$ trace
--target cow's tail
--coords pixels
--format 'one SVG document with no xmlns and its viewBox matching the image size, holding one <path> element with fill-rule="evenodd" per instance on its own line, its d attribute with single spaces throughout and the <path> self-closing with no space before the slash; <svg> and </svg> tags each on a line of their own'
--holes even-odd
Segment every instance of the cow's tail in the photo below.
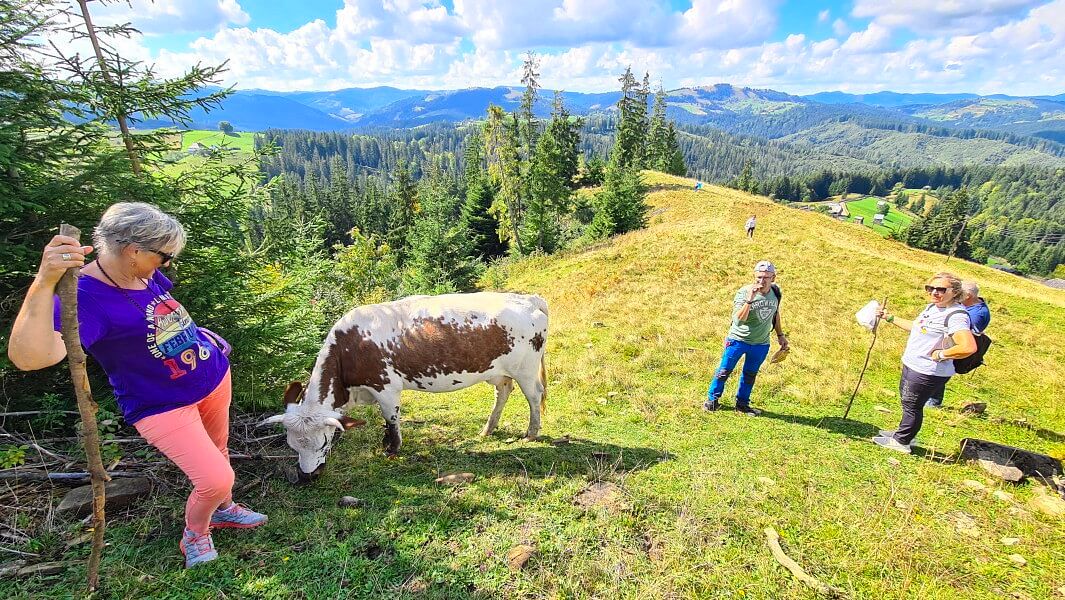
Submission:
<svg viewBox="0 0 1065 600">
<path fill-rule="evenodd" d="M 540 413 L 542 417 L 546 412 L 547 386 L 546 359 L 546 353 L 541 355 L 539 371 L 539 380 L 542 390 L 540 402 Z"/>
<path fill-rule="evenodd" d="M 528 297 L 533 305 L 542 312 L 546 315 L 548 314 L 548 306 L 546 300 L 542 297 L 538 295 L 533 294 Z"/>
</svg>

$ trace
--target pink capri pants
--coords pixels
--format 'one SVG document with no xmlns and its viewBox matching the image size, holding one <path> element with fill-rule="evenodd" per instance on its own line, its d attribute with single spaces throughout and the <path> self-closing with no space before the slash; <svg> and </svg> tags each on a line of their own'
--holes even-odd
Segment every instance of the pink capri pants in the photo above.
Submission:
<svg viewBox="0 0 1065 600">
<path fill-rule="evenodd" d="M 235 475 L 228 458 L 229 414 L 232 393 L 231 376 L 228 371 L 220 383 L 209 395 L 194 404 L 143 418 L 135 423 L 135 428 L 144 438 L 178 466 L 191 480 L 193 487 L 186 504 L 186 527 L 197 534 L 207 534 L 212 513 L 221 506 L 228 506 L 232 500 L 232 492 Z"/>
</svg>

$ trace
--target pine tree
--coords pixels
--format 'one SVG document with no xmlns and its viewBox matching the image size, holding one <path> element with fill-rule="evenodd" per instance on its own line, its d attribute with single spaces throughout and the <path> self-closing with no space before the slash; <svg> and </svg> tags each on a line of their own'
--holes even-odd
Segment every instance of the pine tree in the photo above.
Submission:
<svg viewBox="0 0 1065 600">
<path fill-rule="evenodd" d="M 506 244 L 501 241 L 499 235 L 499 223 L 490 212 L 498 188 L 490 179 L 483 166 L 484 140 L 478 132 L 468 137 L 464 158 L 466 166 L 465 173 L 465 201 L 462 206 L 460 219 L 468 231 L 470 238 L 472 256 L 487 262 L 506 253 Z"/>
<path fill-rule="evenodd" d="M 539 60 L 534 52 L 528 52 L 523 62 L 521 83 L 525 86 L 518 113 L 520 139 L 523 150 L 523 159 L 530 159 L 535 151 L 539 132 L 534 112 L 540 86 L 539 81 Z"/>
<path fill-rule="evenodd" d="M 753 193 L 757 186 L 757 183 L 753 177 L 752 172 L 752 166 L 750 161 L 746 161 L 739 177 L 733 182 L 732 187 L 742 191 Z"/>
<path fill-rule="evenodd" d="M 459 210 L 459 199 L 450 190 L 439 174 L 431 174 L 421 185 L 418 191 L 420 208 L 409 234 L 409 256 L 404 266 L 402 294 L 436 294 L 471 290 L 478 273 L 478 263 L 470 258 L 472 251 L 469 234 L 460 220 L 454 216 Z"/>
<path fill-rule="evenodd" d="M 687 176 L 687 166 L 685 162 L 684 155 L 679 146 L 676 129 L 673 122 L 669 122 L 666 131 L 664 146 L 665 156 L 661 165 L 657 168 L 667 173 L 674 175 L 683 176 Z"/>
<path fill-rule="evenodd" d="M 525 252 L 538 250 L 545 253 L 553 252 L 557 247 L 560 228 L 559 217 L 567 209 L 571 192 L 569 185 L 570 180 L 564 172 L 565 164 L 562 147 L 555 138 L 554 132 L 562 128 L 556 126 L 548 128 L 540 138 L 530 171 L 529 198 L 526 209 L 526 216 L 522 232 Z M 553 117 L 552 125 L 559 125 L 564 115 L 557 113 Z"/>
<path fill-rule="evenodd" d="M 668 162 L 671 158 L 667 139 L 666 104 L 666 94 L 661 85 L 655 94 L 647 146 L 646 167 L 654 170 L 665 171 Z M 674 136 L 674 145 L 676 140 Z"/>
<path fill-rule="evenodd" d="M 561 92 L 555 92 L 552 116 L 548 128 L 558 147 L 559 174 L 571 189 L 578 187 L 578 177 L 580 170 L 580 163 L 583 157 L 580 148 L 581 139 L 580 133 L 583 123 L 581 119 L 572 117 L 565 106 Z"/>
<path fill-rule="evenodd" d="M 619 233 L 623 233 L 641 228 L 646 225 L 646 215 L 648 208 L 645 201 L 647 190 L 639 170 L 634 166 L 617 166 L 612 163 L 607 167 L 603 189 L 597 196 L 597 212 L 592 222 L 590 235 L 599 238 Z"/>
<path fill-rule="evenodd" d="M 621 97 L 618 102 L 618 114 L 614 148 L 611 153 L 611 163 L 619 167 L 634 165 L 639 169 L 643 164 L 647 132 L 646 105 L 646 96 L 635 79 L 629 67 L 619 79 L 621 86 Z"/>
<path fill-rule="evenodd" d="M 485 157 L 491 182 L 497 187 L 498 192 L 494 194 L 494 200 L 490 212 L 499 223 L 498 233 L 500 241 L 513 242 L 512 248 L 520 254 L 524 254 L 520 232 L 524 215 L 521 192 L 522 182 L 519 155 L 519 138 L 516 120 L 509 117 L 501 107 L 490 105 L 484 128 Z"/>
<path fill-rule="evenodd" d="M 410 171 L 406 164 L 401 164 L 395 173 L 391 196 L 391 210 L 388 229 L 388 245 L 395 253 L 398 265 L 403 266 L 408 256 L 409 231 L 413 223 L 418 208 L 417 203 L 417 188 Z"/>
</svg>

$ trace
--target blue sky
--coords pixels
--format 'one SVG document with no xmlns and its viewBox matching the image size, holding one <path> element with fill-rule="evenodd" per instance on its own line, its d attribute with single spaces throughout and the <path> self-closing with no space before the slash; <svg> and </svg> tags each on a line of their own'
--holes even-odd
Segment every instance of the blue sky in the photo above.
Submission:
<svg viewBox="0 0 1065 600">
<path fill-rule="evenodd" d="M 522 55 L 531 50 L 540 56 L 543 85 L 577 91 L 604 91 L 616 88 L 616 77 L 629 65 L 668 88 L 725 82 L 802 94 L 837 89 L 856 93 L 878 91 L 1056 94 L 1065 92 L 1065 0 L 967 0 L 954 2 L 917 0 L 416 0 L 133 0 L 132 6 L 91 4 L 99 23 L 132 22 L 144 35 L 115 44 L 125 55 L 156 64 L 160 73 L 173 76 L 192 64 L 230 62 L 223 83 L 239 87 L 284 90 L 332 89 L 380 85 L 439 89 L 519 84 Z"/>
</svg>

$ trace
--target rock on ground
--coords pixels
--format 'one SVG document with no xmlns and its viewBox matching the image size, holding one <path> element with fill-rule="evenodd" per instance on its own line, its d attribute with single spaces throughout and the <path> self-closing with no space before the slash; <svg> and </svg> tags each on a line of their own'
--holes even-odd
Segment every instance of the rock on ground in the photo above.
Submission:
<svg viewBox="0 0 1065 600">
<path fill-rule="evenodd" d="M 117 509 L 130 505 L 133 501 L 150 493 L 152 488 L 151 483 L 147 478 L 115 478 L 105 484 L 105 505 L 108 510 Z M 79 517 L 92 513 L 93 494 L 91 485 L 86 485 L 70 490 L 57 507 L 57 512 L 61 514 Z"/>
</svg>

